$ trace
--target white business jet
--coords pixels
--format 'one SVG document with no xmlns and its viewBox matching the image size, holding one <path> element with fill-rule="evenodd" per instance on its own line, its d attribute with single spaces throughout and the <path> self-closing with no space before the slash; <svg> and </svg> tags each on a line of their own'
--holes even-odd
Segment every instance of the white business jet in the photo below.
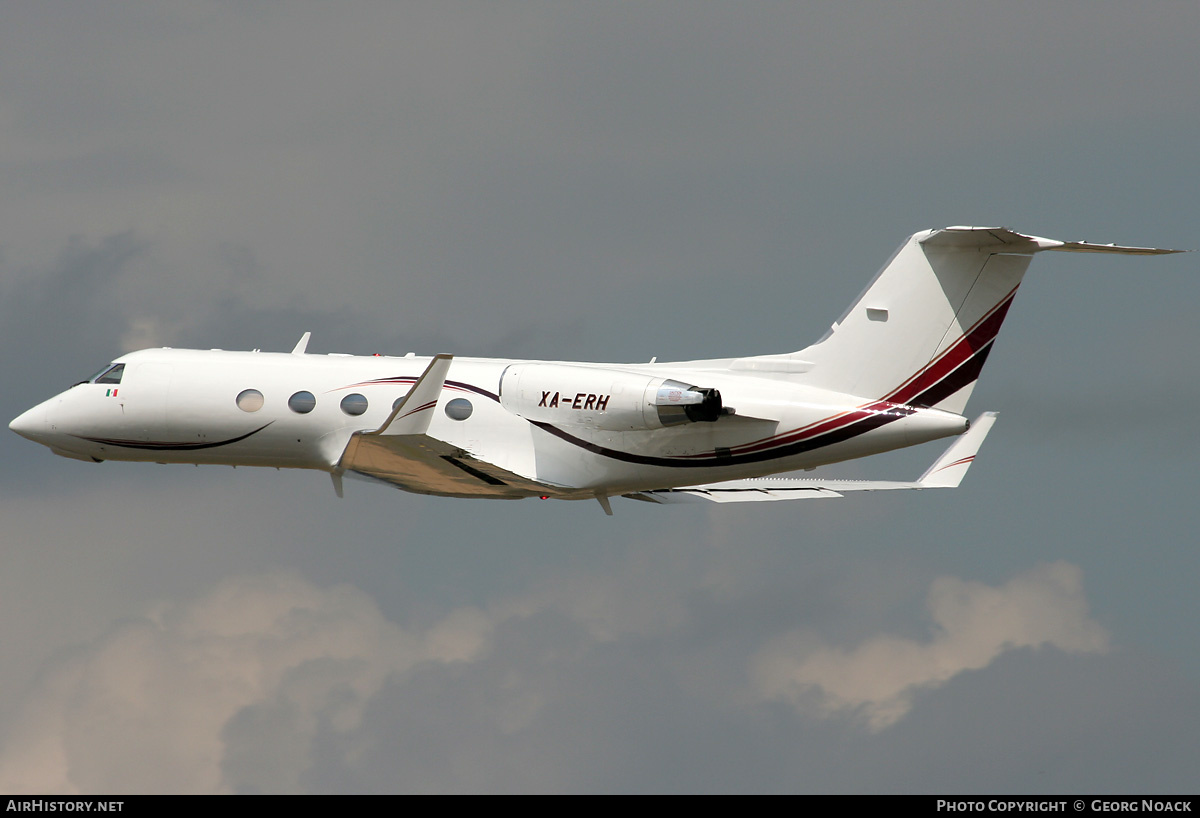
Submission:
<svg viewBox="0 0 1200 818">
<path fill-rule="evenodd" d="M 657 503 L 765 501 L 837 497 L 848 491 L 957 487 L 996 418 L 988 412 L 971 422 L 962 413 L 1033 254 L 1046 250 L 1154 255 L 1179 251 L 1049 240 L 1002 229 L 962 226 L 916 233 L 905 242 L 844 316 L 816 343 L 794 353 L 672 363 L 608 364 L 435 356 L 431 358 L 308 354 L 306 332 L 291 353 L 148 349 L 121 356 L 94 376 L 20 415 L 9 428 L 63 456 L 88 461 L 117 460 L 303 468 L 329 472 L 340 497 L 343 475 L 365 477 L 413 492 L 454 497 L 596 499 L 611 515 L 610 497 L 621 496 Z M 871 455 L 951 436 L 959 437 L 917 481 L 908 482 L 829 480 L 772 476 Z"/>
</svg>

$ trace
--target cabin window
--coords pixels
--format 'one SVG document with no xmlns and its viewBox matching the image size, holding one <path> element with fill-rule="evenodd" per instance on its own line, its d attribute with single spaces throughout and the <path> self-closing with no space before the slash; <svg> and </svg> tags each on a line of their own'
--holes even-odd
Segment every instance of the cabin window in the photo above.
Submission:
<svg viewBox="0 0 1200 818">
<path fill-rule="evenodd" d="M 344 413 L 351 416 L 358 416 L 364 414 L 368 407 L 368 402 L 364 395 L 355 393 L 344 396 L 340 404 L 341 408 Z"/>
<path fill-rule="evenodd" d="M 106 369 L 96 376 L 93 382 L 99 384 L 104 384 L 115 385 L 121 383 L 124 368 L 125 364 L 116 364 Z"/>
<path fill-rule="evenodd" d="M 447 403 L 444 410 L 447 416 L 454 420 L 461 421 L 466 420 L 472 413 L 473 407 L 470 401 L 464 398 L 456 398 Z"/>
<path fill-rule="evenodd" d="M 247 389 L 238 394 L 236 398 L 236 403 L 239 408 L 246 412 L 251 413 L 258 411 L 264 404 L 264 397 L 262 393 L 255 389 Z"/>
<path fill-rule="evenodd" d="M 300 414 L 305 414 L 311 412 L 315 407 L 316 401 L 315 397 L 311 392 L 305 391 L 299 391 L 291 396 L 288 401 L 288 405 L 291 410 Z"/>
</svg>

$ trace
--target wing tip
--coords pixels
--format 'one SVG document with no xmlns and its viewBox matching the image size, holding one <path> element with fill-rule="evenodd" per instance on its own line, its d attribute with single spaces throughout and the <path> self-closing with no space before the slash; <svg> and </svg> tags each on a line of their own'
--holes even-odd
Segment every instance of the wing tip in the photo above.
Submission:
<svg viewBox="0 0 1200 818">
<path fill-rule="evenodd" d="M 969 430 L 956 439 L 916 482 L 922 488 L 955 488 L 960 485 L 997 418 L 999 413 L 992 411 L 985 411 L 970 424 Z"/>
</svg>

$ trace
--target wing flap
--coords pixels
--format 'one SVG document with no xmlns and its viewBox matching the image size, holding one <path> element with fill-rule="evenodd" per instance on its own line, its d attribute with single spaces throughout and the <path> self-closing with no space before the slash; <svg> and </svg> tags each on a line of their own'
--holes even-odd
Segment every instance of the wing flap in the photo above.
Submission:
<svg viewBox="0 0 1200 818">
<path fill-rule="evenodd" d="M 745 502 L 768 502 L 795 499 L 841 498 L 841 494 L 824 487 L 815 485 L 790 485 L 780 480 L 764 479 L 760 481 L 734 481 L 687 488 L 656 490 L 623 495 L 629 498 L 664 504 L 676 504 L 710 502 L 722 503 Z"/>
<path fill-rule="evenodd" d="M 517 498 L 558 494 L 562 489 L 521 476 L 479 459 L 459 447 L 428 435 L 377 435 L 369 433 L 355 433 L 349 442 L 338 465 L 340 470 L 382 481 L 399 488 L 418 493 L 468 497 Z"/>
</svg>

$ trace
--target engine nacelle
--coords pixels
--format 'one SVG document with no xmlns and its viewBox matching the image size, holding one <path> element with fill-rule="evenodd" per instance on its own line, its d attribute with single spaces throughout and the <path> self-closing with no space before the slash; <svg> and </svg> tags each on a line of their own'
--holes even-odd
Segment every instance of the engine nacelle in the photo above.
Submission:
<svg viewBox="0 0 1200 818">
<path fill-rule="evenodd" d="M 613 431 L 652 430 L 693 422 L 713 422 L 721 416 L 723 409 L 720 393 L 714 389 L 697 387 L 673 380 L 606 369 L 554 364 L 514 364 L 505 369 L 500 382 L 500 403 L 507 410 L 525 419 L 559 425 L 582 426 Z"/>
</svg>

